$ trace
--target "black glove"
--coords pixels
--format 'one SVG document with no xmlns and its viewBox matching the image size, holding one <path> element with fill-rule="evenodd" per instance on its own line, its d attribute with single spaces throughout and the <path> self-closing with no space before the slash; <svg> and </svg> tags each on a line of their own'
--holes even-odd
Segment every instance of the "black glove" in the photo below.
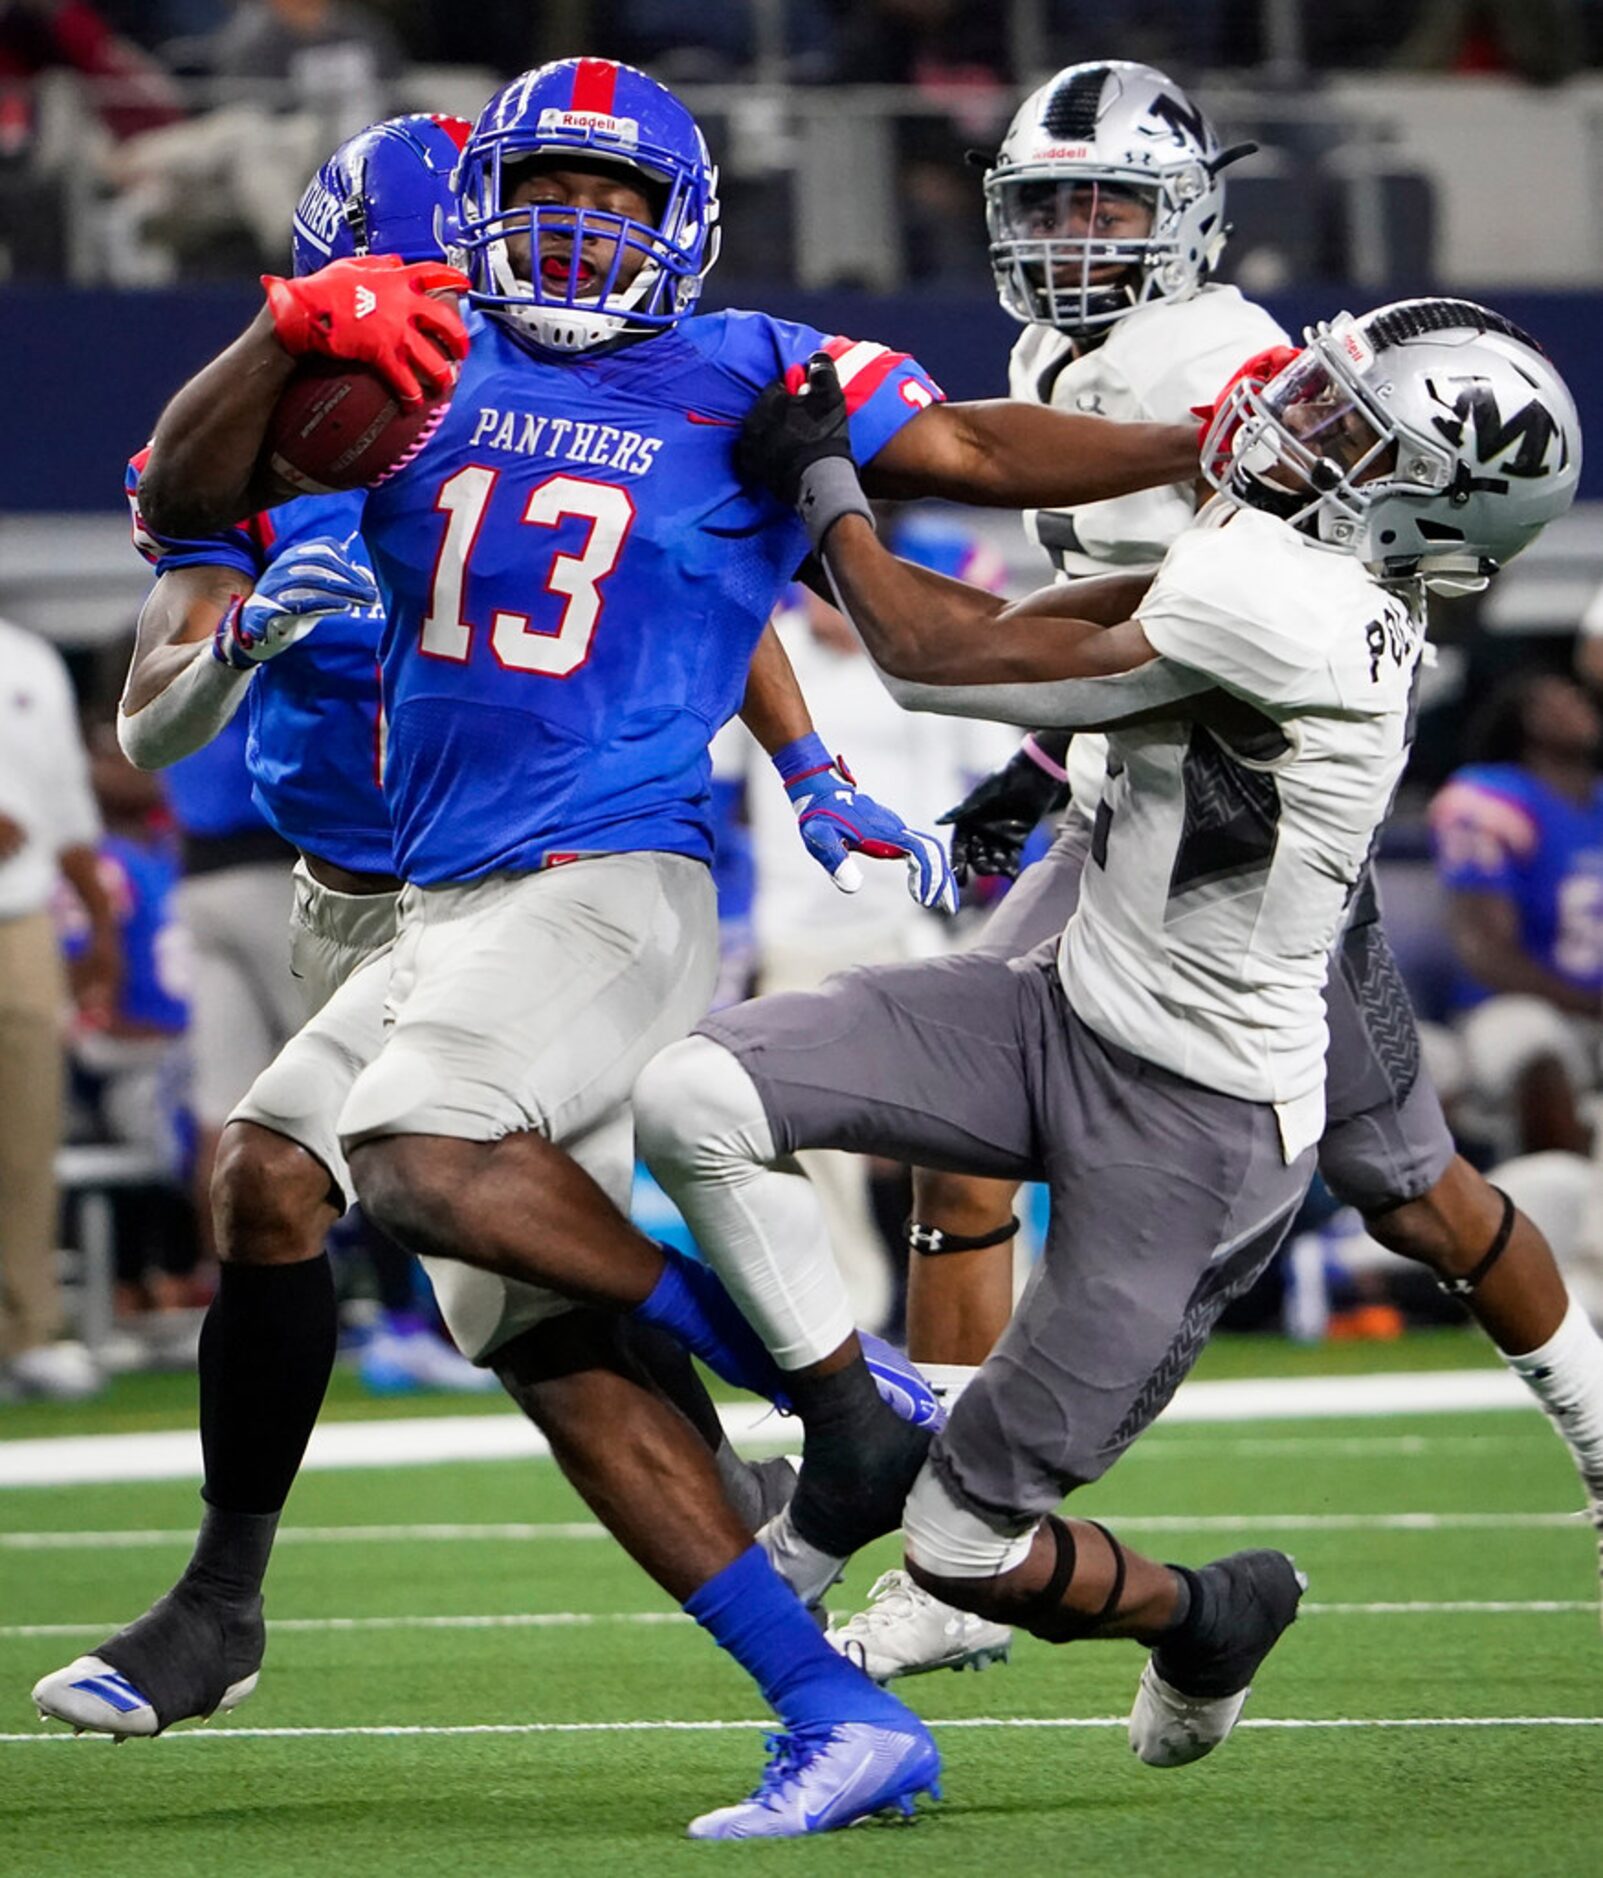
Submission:
<svg viewBox="0 0 1603 1878">
<path fill-rule="evenodd" d="M 736 468 L 743 479 L 764 486 L 784 504 L 798 509 L 817 548 L 832 524 L 848 513 L 860 513 L 872 522 L 871 511 L 858 483 L 849 434 L 847 404 L 831 357 L 820 351 L 808 360 L 804 385 L 794 393 L 784 379 L 774 380 L 762 392 L 745 419 L 735 452 Z"/>
<path fill-rule="evenodd" d="M 961 803 L 938 818 L 938 824 L 953 827 L 950 847 L 953 871 L 960 885 L 966 884 L 971 875 L 1017 878 L 1024 843 L 1042 818 L 1067 806 L 1070 794 L 1069 786 L 1043 769 L 1022 747 L 999 769 L 979 782 Z"/>
</svg>

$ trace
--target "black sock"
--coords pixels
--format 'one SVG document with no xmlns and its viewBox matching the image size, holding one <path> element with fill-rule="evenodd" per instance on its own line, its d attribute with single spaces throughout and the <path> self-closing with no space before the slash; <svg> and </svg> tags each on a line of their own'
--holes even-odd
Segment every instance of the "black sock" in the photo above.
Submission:
<svg viewBox="0 0 1603 1878">
<path fill-rule="evenodd" d="M 205 1465 L 204 1497 L 209 1506 L 227 1514 L 278 1514 L 297 1472 L 331 1376 L 337 1338 L 337 1314 L 329 1259 L 321 1254 L 314 1260 L 279 1266 L 222 1265 L 218 1290 L 202 1327 L 199 1356 L 201 1438 Z"/>
<path fill-rule="evenodd" d="M 259 1594 L 269 1561 L 280 1513 L 254 1514 L 229 1511 L 207 1505 L 194 1550 L 183 1578 L 198 1589 L 226 1600 L 250 1599 Z"/>
<path fill-rule="evenodd" d="M 786 1379 L 792 1399 L 806 1429 L 802 1470 L 790 1514 L 799 1537 L 832 1556 L 847 1557 L 863 1545 L 898 1526 L 903 1504 L 930 1444 L 931 1432 L 905 1424 L 882 1400 L 866 1365 L 859 1359 L 828 1375 Z"/>
</svg>

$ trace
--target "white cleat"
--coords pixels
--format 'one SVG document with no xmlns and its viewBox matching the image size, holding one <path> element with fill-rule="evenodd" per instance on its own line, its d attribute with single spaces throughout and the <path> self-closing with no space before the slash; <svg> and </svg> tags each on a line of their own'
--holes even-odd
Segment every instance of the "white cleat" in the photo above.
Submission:
<svg viewBox="0 0 1603 1878">
<path fill-rule="evenodd" d="M 149 1738 L 161 1732 L 161 1724 L 151 1703 L 139 1689 L 97 1656 L 85 1656 L 36 1682 L 31 1695 L 42 1719 L 56 1719 L 72 1726 L 76 1735 L 86 1731 L 109 1734 L 119 1741 L 132 1737 Z M 213 1714 L 234 1709 L 254 1692 L 260 1672 L 252 1674 L 227 1687 Z"/>
<path fill-rule="evenodd" d="M 1128 1737 L 1131 1749 L 1146 1765 L 1175 1768 L 1201 1759 L 1226 1740 L 1237 1723 L 1250 1691 L 1249 1687 L 1220 1698 L 1198 1698 L 1185 1695 L 1164 1681 L 1149 1658 L 1143 1669 L 1129 1720 Z"/>
<path fill-rule="evenodd" d="M 756 1537 L 774 1568 L 809 1609 L 814 1608 L 843 1573 L 847 1560 L 821 1551 L 796 1533 L 788 1504 L 761 1528 Z"/>
<path fill-rule="evenodd" d="M 825 1640 L 878 1683 L 940 1669 L 982 1669 L 993 1663 L 1009 1661 L 1012 1629 L 943 1603 L 919 1587 L 904 1570 L 890 1570 L 874 1583 L 864 1610 L 828 1630 Z"/>
</svg>

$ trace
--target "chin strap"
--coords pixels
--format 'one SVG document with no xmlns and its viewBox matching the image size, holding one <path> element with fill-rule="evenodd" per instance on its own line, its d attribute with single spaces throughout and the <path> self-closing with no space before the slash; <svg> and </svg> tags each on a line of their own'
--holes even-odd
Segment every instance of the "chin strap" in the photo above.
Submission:
<svg viewBox="0 0 1603 1878">
<path fill-rule="evenodd" d="M 1441 1277 L 1437 1279 L 1438 1288 L 1447 1295 L 1463 1300 L 1468 1299 L 1485 1279 L 1508 1247 L 1517 1215 L 1515 1205 L 1507 1193 L 1494 1187 L 1492 1191 L 1498 1194 L 1503 1206 L 1502 1220 L 1489 1248 L 1468 1274 L 1454 1277 Z"/>
</svg>

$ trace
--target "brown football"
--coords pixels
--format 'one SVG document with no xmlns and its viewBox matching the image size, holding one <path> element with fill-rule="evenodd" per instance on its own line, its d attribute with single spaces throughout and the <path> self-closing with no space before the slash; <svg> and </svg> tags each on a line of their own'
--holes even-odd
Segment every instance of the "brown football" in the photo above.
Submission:
<svg viewBox="0 0 1603 1878">
<path fill-rule="evenodd" d="M 303 494 L 325 494 L 371 486 L 407 463 L 433 432 L 450 403 L 451 387 L 435 400 L 413 408 L 404 407 L 383 378 L 364 364 L 312 355 L 303 359 L 281 393 L 267 431 L 264 453 L 272 472 Z"/>
</svg>

